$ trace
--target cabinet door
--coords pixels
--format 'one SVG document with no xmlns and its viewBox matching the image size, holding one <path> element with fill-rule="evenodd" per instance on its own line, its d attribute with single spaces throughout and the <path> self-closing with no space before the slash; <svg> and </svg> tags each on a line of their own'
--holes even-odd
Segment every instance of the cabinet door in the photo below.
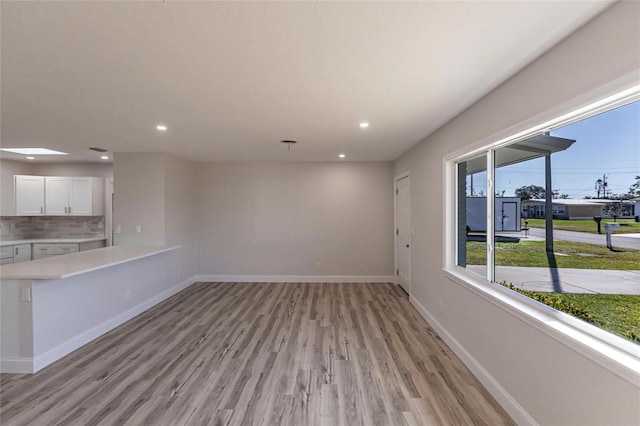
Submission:
<svg viewBox="0 0 640 426">
<path fill-rule="evenodd" d="M 45 189 L 45 178 L 40 176 L 31 176 L 17 175 L 15 178 L 16 204 L 16 216 L 40 216 L 44 215 Z"/>
<path fill-rule="evenodd" d="M 74 216 L 90 216 L 93 214 L 92 209 L 92 177 L 71 177 L 70 180 L 70 208 L 69 213 Z"/>
<path fill-rule="evenodd" d="M 45 177 L 45 193 L 46 197 L 45 210 L 45 215 L 56 216 L 63 216 L 68 214 L 69 202 L 69 178 L 63 177 Z"/>
<path fill-rule="evenodd" d="M 14 246 L 14 263 L 22 262 L 31 260 L 31 244 L 21 244 Z"/>
</svg>

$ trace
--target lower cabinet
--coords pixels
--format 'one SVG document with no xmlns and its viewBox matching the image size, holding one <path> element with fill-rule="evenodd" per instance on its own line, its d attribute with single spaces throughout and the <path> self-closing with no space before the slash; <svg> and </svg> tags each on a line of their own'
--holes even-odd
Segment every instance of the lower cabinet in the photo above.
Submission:
<svg viewBox="0 0 640 426">
<path fill-rule="evenodd" d="M 77 252 L 79 251 L 79 244 L 75 243 L 37 243 L 33 245 L 33 260 L 49 257 L 48 256 L 62 255 Z"/>
<path fill-rule="evenodd" d="M 79 243 L 27 243 L 0 247 L 0 264 L 8 264 L 15 263 L 61 255 L 105 247 L 107 241 L 103 240 L 94 241 Z"/>
<path fill-rule="evenodd" d="M 17 244 L 19 245 L 3 246 L 0 251 L 1 260 L 0 264 L 8 264 L 21 262 L 28 261 L 32 259 L 31 244 Z"/>
<path fill-rule="evenodd" d="M 13 253 L 14 263 L 22 262 L 32 260 L 32 244 L 21 244 L 13 246 Z"/>
</svg>

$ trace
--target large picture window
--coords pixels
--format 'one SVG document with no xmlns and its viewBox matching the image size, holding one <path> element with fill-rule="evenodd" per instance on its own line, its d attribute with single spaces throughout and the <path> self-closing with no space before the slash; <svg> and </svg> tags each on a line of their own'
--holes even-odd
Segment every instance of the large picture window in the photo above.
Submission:
<svg viewBox="0 0 640 426">
<path fill-rule="evenodd" d="M 484 277 L 494 285 L 506 288 L 640 345 L 640 173 L 640 100 L 621 105 L 613 104 L 605 112 L 601 106 L 597 114 L 556 125 L 515 139 L 455 161 L 456 189 L 456 237 L 455 266 Z"/>
</svg>

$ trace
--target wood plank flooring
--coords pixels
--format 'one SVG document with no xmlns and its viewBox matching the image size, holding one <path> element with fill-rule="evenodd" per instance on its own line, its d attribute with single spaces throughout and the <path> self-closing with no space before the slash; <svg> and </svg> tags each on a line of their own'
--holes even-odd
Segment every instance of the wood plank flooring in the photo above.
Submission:
<svg viewBox="0 0 640 426">
<path fill-rule="evenodd" d="M 3 374 L 0 378 L 0 424 L 5 425 L 77 424 L 82 425 L 295 425 L 489 425 L 512 424 L 511 420 L 414 309 L 401 289 L 391 284 L 280 283 L 264 284 L 226 283 L 197 283 L 34 375 Z"/>
</svg>

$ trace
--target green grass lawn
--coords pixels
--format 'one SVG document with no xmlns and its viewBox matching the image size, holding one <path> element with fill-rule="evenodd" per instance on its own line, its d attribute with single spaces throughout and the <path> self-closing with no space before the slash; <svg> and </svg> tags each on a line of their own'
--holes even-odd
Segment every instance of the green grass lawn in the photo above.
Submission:
<svg viewBox="0 0 640 426">
<path fill-rule="evenodd" d="M 495 264 L 501 266 L 542 267 L 554 266 L 563 268 L 618 270 L 640 270 L 640 250 L 624 249 L 614 252 L 601 245 L 561 241 L 554 241 L 555 256 L 551 259 L 552 263 L 555 258 L 556 265 L 550 265 L 550 260 L 547 255 L 544 241 L 527 241 L 521 240 L 516 243 L 506 243 L 500 242 L 496 244 L 495 255 Z M 486 243 L 470 241 L 467 244 L 467 265 L 486 265 Z"/>
<path fill-rule="evenodd" d="M 562 230 L 592 233 L 597 234 L 597 225 L 595 221 L 591 220 L 553 220 L 553 229 Z M 620 224 L 620 229 L 615 231 L 614 234 L 625 233 L 640 233 L 640 222 L 636 222 L 632 219 L 620 219 L 616 222 Z M 532 228 L 545 228 L 545 219 L 528 219 L 528 226 Z M 603 219 L 601 223 L 601 232 L 605 233 L 604 224 L 607 223 L 614 223 L 613 219 Z"/>
<path fill-rule="evenodd" d="M 640 295 L 585 294 L 553 293 L 525 291 L 506 284 L 502 284 L 516 291 L 541 302 L 591 323 L 601 328 L 629 339 L 640 344 Z"/>
</svg>

